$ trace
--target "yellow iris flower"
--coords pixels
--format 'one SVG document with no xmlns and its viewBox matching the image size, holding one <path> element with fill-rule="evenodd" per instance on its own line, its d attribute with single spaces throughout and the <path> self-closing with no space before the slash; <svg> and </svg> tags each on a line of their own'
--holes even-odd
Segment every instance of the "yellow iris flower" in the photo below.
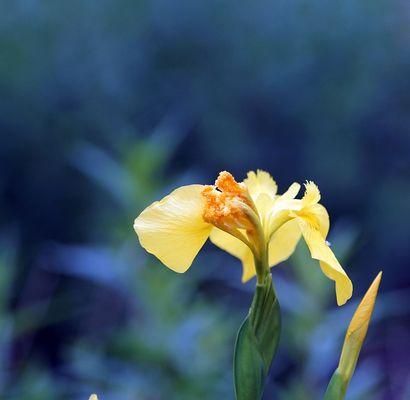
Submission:
<svg viewBox="0 0 410 400">
<path fill-rule="evenodd" d="M 134 227 L 143 248 L 154 255 L 168 267 L 176 272 L 183 273 L 190 267 L 196 255 L 209 237 L 212 243 L 241 260 L 243 267 L 242 281 L 246 282 L 257 274 L 258 282 L 262 282 L 269 268 L 285 260 L 294 252 L 299 239 L 303 236 L 313 259 L 317 259 L 324 274 L 335 282 L 337 302 L 341 306 L 352 296 L 352 283 L 327 244 L 326 239 L 329 228 L 329 217 L 325 208 L 320 204 L 320 193 L 317 186 L 312 182 L 306 182 L 304 195 L 301 200 L 296 198 L 301 186 L 294 182 L 284 194 L 278 196 L 276 183 L 267 172 L 259 170 L 247 173 L 247 178 L 241 183 L 236 182 L 232 175 L 225 171 L 220 173 L 214 185 L 189 185 L 178 188 L 167 196 L 149 206 L 135 219 Z"/>
</svg>

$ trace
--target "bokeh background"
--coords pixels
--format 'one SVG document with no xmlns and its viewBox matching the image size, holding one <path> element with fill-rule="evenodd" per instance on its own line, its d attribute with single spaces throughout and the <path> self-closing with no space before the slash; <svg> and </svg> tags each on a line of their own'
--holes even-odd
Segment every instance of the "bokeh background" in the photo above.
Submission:
<svg viewBox="0 0 410 400">
<path fill-rule="evenodd" d="M 294 181 L 315 180 L 333 220 L 329 240 L 355 284 L 354 298 L 343 308 L 336 307 L 333 286 L 310 259 L 302 242 L 293 256 L 272 271 L 283 310 L 283 333 L 279 352 L 272 368 L 264 399 L 311 400 L 320 399 L 338 360 L 343 335 L 357 302 L 380 269 L 384 271 L 377 307 L 347 399 L 409 399 L 410 189 L 410 11 L 408 0 L 259 0 L 235 2 L 226 0 L 104 0 L 98 1 L 2 0 L 0 8 L 0 399 L 84 399 L 96 391 L 102 400 L 121 399 L 157 400 L 232 399 L 231 357 L 235 333 L 248 308 L 255 282 L 240 284 L 241 263 L 208 243 L 186 275 L 173 274 L 141 249 L 131 227 L 133 220 L 146 205 L 184 183 L 211 183 L 220 170 L 228 170 L 241 180 L 249 169 L 263 168 L 273 174 L 282 192 Z"/>
</svg>

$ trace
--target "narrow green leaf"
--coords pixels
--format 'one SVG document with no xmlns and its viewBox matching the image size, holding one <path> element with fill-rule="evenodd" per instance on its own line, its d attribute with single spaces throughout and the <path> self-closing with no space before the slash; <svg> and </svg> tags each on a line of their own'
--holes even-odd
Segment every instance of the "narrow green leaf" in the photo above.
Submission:
<svg viewBox="0 0 410 400">
<path fill-rule="evenodd" d="M 273 287 L 271 275 L 269 274 L 262 285 L 257 285 L 256 290 L 249 313 L 241 327 L 238 333 L 235 349 L 234 358 L 234 381 L 236 400 L 258 400 L 262 397 L 265 380 L 268 374 L 270 366 L 277 349 L 280 333 L 280 307 Z"/>
<path fill-rule="evenodd" d="M 256 398 L 254 394 L 259 394 L 263 390 L 264 374 L 264 363 L 258 348 L 257 341 L 248 317 L 247 317 L 239 330 L 235 347 L 234 362 L 235 395 L 237 400 L 246 400 Z"/>
</svg>

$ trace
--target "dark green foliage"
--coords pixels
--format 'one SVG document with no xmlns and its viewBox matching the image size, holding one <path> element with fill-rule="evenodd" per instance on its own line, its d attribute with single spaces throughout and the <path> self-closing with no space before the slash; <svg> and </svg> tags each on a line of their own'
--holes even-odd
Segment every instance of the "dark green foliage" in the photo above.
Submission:
<svg viewBox="0 0 410 400">
<path fill-rule="evenodd" d="M 234 381 L 236 400 L 253 400 L 260 399 L 263 393 L 265 382 L 267 377 L 279 343 L 280 333 L 280 320 L 281 320 L 279 303 L 273 288 L 272 278 L 270 274 L 266 276 L 264 284 L 256 286 L 256 290 L 249 313 L 239 330 L 235 346 L 234 361 Z"/>
</svg>

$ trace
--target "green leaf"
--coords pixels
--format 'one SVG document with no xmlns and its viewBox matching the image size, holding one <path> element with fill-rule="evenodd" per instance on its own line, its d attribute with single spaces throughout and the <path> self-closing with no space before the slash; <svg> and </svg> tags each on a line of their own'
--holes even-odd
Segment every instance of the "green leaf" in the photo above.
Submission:
<svg viewBox="0 0 410 400">
<path fill-rule="evenodd" d="M 237 400 L 257 400 L 262 397 L 265 381 L 267 376 L 278 345 L 280 333 L 280 307 L 273 287 L 271 275 L 269 274 L 262 285 L 257 285 L 251 308 L 248 315 L 239 330 L 236 342 L 234 356 L 234 377 L 235 395 Z"/>
<path fill-rule="evenodd" d="M 238 333 L 235 349 L 234 360 L 234 372 L 235 390 L 236 400 L 242 400 L 256 398 L 255 394 L 260 394 L 263 387 L 264 377 L 264 363 L 257 344 L 257 340 L 247 316 Z"/>
</svg>

